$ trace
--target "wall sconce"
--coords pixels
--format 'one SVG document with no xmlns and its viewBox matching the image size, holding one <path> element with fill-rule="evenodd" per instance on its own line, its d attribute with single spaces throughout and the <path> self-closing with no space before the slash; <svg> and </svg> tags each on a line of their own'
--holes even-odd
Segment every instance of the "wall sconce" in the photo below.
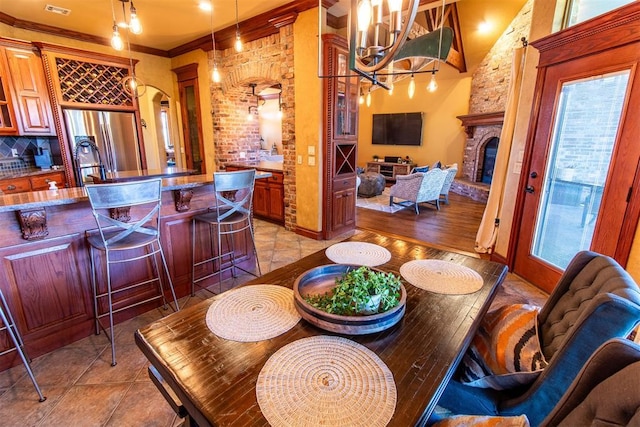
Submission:
<svg viewBox="0 0 640 427">
<path fill-rule="evenodd" d="M 254 116 L 258 114 L 258 107 L 256 106 L 249 106 L 248 109 L 247 121 L 249 121 L 250 122 L 254 120 Z"/>
</svg>

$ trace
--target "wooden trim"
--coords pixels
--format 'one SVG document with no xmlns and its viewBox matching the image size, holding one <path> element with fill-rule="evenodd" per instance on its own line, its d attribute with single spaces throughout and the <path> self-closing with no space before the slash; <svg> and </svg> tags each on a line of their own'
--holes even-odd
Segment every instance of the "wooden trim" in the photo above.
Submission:
<svg viewBox="0 0 640 427">
<path fill-rule="evenodd" d="M 279 33 L 280 27 L 291 24 L 297 19 L 297 15 L 302 12 L 310 9 L 318 7 L 318 0 L 302 0 L 291 2 L 282 6 L 240 22 L 238 25 L 243 43 L 254 41 L 265 37 Z M 207 35 L 169 50 L 167 55 L 172 58 L 194 50 L 199 48 L 207 52 L 212 50 L 213 46 L 211 34 Z M 232 48 L 235 41 L 237 26 L 234 24 L 215 32 L 216 50 L 222 50 Z"/>
<path fill-rule="evenodd" d="M 198 67 L 198 63 L 189 64 L 179 67 L 175 68 L 170 71 L 174 72 L 177 76 L 177 81 L 179 82 L 196 79 L 198 78 L 198 73 L 197 71 Z"/>
<path fill-rule="evenodd" d="M 316 240 L 323 240 L 323 238 L 322 231 L 315 231 L 311 230 L 298 226 L 296 226 L 294 232 L 299 235 Z"/>
<path fill-rule="evenodd" d="M 633 2 L 611 12 L 545 37 L 531 43 L 540 53 L 539 68 L 593 54 L 640 40 L 640 33 L 638 29 L 640 22 L 640 2 Z M 581 40 L 596 36 L 591 43 L 581 43 Z"/>
<path fill-rule="evenodd" d="M 80 41 L 106 46 L 110 46 L 111 42 L 109 38 L 96 36 L 59 27 L 52 26 L 19 19 L 13 17 L 4 13 L 0 12 L 0 22 L 12 27 L 22 29 L 63 37 L 69 38 Z M 135 44 L 130 45 L 132 51 L 164 57 L 169 57 L 168 52 L 163 50 Z"/>
<path fill-rule="evenodd" d="M 490 256 L 490 260 L 496 262 L 507 265 L 508 263 L 508 262 L 507 258 L 495 253 L 492 253 Z"/>
</svg>

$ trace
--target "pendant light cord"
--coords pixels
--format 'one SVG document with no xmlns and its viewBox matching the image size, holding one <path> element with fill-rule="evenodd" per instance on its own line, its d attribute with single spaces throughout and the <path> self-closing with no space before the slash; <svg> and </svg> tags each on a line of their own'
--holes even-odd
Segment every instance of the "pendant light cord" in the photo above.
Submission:
<svg viewBox="0 0 640 427">
<path fill-rule="evenodd" d="M 434 75 L 437 70 L 438 72 L 439 70 L 439 66 L 441 54 L 441 50 L 443 37 L 444 19 L 445 14 L 446 0 L 442 0 L 442 9 L 440 27 L 440 35 L 439 39 L 438 54 L 437 61 L 438 67 L 436 71 L 436 62 L 434 64 L 432 72 Z"/>
</svg>

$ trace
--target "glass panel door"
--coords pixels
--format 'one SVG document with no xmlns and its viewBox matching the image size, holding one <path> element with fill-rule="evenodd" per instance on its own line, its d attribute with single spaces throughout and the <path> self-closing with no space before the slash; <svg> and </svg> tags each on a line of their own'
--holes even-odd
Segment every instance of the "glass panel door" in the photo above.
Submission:
<svg viewBox="0 0 640 427">
<path fill-rule="evenodd" d="M 543 184 L 540 205 L 536 219 L 532 250 L 532 255 L 563 270 L 578 251 L 590 248 L 611 159 L 617 135 L 629 77 L 629 70 L 618 72 L 563 83 L 555 117 L 548 162 Z"/>
</svg>

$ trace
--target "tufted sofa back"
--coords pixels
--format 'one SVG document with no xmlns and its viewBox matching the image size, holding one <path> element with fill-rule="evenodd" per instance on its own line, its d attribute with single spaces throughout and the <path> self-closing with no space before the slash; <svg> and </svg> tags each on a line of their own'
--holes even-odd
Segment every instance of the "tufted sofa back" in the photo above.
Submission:
<svg viewBox="0 0 640 427">
<path fill-rule="evenodd" d="M 556 352 L 572 340 L 587 317 L 599 315 L 598 306 L 613 298 L 624 303 L 629 302 L 640 306 L 640 291 L 637 285 L 628 273 L 612 258 L 587 251 L 583 251 L 575 256 L 539 314 L 539 331 L 542 350 L 547 360 L 551 360 Z M 606 318 L 603 313 L 602 322 L 620 322 L 620 329 L 625 331 L 633 327 L 640 319 L 616 319 Z M 601 339 L 597 334 L 597 330 L 592 330 L 594 340 Z M 598 324 L 591 319 L 592 324 Z"/>
</svg>

